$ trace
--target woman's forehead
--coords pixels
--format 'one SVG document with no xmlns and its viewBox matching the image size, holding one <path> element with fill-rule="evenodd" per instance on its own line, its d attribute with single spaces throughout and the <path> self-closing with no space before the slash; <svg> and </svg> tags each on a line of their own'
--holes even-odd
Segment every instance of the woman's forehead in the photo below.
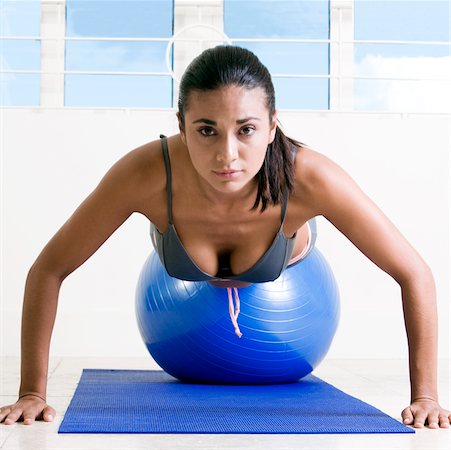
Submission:
<svg viewBox="0 0 451 450">
<path fill-rule="evenodd" d="M 213 90 L 201 91 L 197 90 L 193 91 L 189 94 L 186 112 L 191 112 L 193 115 L 199 111 L 207 112 L 208 111 L 214 112 L 227 111 L 232 109 L 237 110 L 244 109 L 250 112 L 254 111 L 254 114 L 261 113 L 267 113 L 267 99 L 264 90 L 258 87 L 249 89 L 244 87 L 236 86 L 228 86 Z"/>
</svg>

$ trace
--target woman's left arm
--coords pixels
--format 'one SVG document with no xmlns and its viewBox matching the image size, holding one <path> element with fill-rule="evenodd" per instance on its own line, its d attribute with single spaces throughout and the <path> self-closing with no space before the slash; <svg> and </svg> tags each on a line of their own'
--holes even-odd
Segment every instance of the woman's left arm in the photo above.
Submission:
<svg viewBox="0 0 451 450">
<path fill-rule="evenodd" d="M 368 198 L 346 172 L 323 155 L 310 150 L 304 156 L 297 176 L 306 181 L 305 185 L 318 213 L 327 219 L 352 242 L 373 262 L 392 277 L 401 286 L 403 310 L 408 341 L 411 390 L 411 405 L 402 411 L 402 417 L 405 424 L 422 427 L 426 424 L 431 428 L 450 427 L 451 416 L 450 412 L 440 407 L 438 402 L 437 383 L 437 311 L 435 285 L 432 273 L 429 267 L 401 233 L 389 220 L 370 198 Z"/>
</svg>

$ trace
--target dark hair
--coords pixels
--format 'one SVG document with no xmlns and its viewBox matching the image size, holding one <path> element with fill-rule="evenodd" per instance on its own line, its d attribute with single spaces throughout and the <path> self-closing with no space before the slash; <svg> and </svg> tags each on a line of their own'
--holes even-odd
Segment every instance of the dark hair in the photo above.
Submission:
<svg viewBox="0 0 451 450">
<path fill-rule="evenodd" d="M 181 121 L 184 125 L 184 114 L 187 109 L 189 94 L 193 91 L 203 91 L 214 90 L 226 86 L 237 86 L 251 89 L 259 87 L 263 89 L 266 95 L 266 103 L 271 121 L 275 111 L 275 92 L 269 71 L 251 51 L 237 46 L 218 46 L 206 50 L 193 60 L 187 68 L 181 80 L 179 93 L 178 108 Z M 286 136 L 277 124 L 274 141 L 268 146 L 263 165 L 257 174 L 258 184 L 257 196 L 252 209 L 256 209 L 261 201 L 261 211 L 265 210 L 268 205 L 276 205 L 281 203 L 287 190 L 290 195 L 294 189 L 294 156 L 293 151 L 302 144 Z"/>
</svg>

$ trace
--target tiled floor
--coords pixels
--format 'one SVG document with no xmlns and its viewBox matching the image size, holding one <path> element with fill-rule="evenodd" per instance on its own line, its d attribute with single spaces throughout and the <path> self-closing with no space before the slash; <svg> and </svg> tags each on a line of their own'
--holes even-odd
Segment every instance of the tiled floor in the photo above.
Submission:
<svg viewBox="0 0 451 450">
<path fill-rule="evenodd" d="M 31 426 L 25 426 L 21 423 L 10 426 L 0 425 L 0 449 L 5 450 L 19 449 L 23 450 L 66 449 L 169 449 L 173 450 L 182 449 L 273 449 L 277 450 L 296 449 L 342 449 L 379 449 L 394 449 L 449 450 L 451 446 L 451 429 L 441 430 L 420 429 L 413 435 L 379 434 L 373 435 L 195 435 L 58 435 L 57 430 L 76 386 L 83 368 L 138 369 L 154 369 L 158 367 L 149 359 L 89 359 L 61 358 L 51 360 L 48 399 L 50 404 L 57 409 L 57 417 L 53 423 L 37 423 Z M 400 360 L 327 360 L 313 373 L 342 390 L 367 402 L 399 420 L 401 411 L 408 403 L 409 391 L 407 362 Z M 15 400 L 18 384 L 19 360 L 5 357 L 2 361 L 0 403 L 4 405 Z M 443 406 L 451 407 L 449 390 L 450 372 L 449 361 L 440 361 L 439 376 L 441 399 Z"/>
</svg>

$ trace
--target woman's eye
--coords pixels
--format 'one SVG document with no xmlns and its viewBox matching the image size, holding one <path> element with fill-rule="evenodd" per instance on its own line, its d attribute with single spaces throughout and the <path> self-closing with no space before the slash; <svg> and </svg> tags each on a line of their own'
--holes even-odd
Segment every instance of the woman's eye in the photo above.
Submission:
<svg viewBox="0 0 451 450">
<path fill-rule="evenodd" d="M 243 134 L 247 136 L 252 135 L 255 130 L 255 128 L 250 126 L 246 126 L 241 129 L 242 134 Z"/>
<path fill-rule="evenodd" d="M 205 128 L 201 128 L 199 131 L 202 136 L 206 136 L 206 137 L 215 135 L 214 134 L 214 130 L 213 129 L 208 127 L 203 127 Z"/>
</svg>

